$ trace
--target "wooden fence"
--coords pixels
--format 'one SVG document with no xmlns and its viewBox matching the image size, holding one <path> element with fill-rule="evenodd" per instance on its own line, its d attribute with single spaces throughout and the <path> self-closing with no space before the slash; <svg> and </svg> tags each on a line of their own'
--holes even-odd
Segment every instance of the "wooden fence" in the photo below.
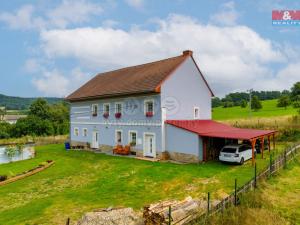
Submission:
<svg viewBox="0 0 300 225">
<path fill-rule="evenodd" d="M 284 152 L 279 155 L 274 159 L 272 159 L 272 155 L 270 155 L 270 164 L 257 174 L 256 171 L 256 164 L 254 170 L 254 177 L 242 186 L 237 189 L 237 183 L 235 179 L 235 191 L 225 198 L 216 204 L 212 206 L 210 203 L 210 193 L 208 193 L 207 206 L 207 211 L 199 215 L 195 220 L 190 223 L 192 224 L 201 222 L 201 224 L 205 224 L 209 217 L 224 210 L 228 207 L 233 205 L 237 205 L 239 202 L 239 198 L 242 194 L 254 189 L 257 185 L 257 183 L 268 178 L 278 171 L 283 168 L 287 165 L 288 161 L 292 160 L 300 151 L 300 143 L 295 143 L 287 148 Z"/>
</svg>

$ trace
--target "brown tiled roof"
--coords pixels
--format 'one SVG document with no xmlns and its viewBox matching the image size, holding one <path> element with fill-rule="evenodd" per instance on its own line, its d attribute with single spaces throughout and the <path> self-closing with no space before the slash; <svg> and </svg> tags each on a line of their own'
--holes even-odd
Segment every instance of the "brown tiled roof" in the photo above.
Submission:
<svg viewBox="0 0 300 225">
<path fill-rule="evenodd" d="M 72 101 L 76 101 L 85 99 L 102 98 L 106 97 L 127 95 L 136 94 L 156 92 L 160 92 L 160 87 L 162 83 L 187 57 L 191 56 L 192 52 L 190 51 L 185 51 L 183 55 L 158 61 L 140 65 L 125 68 L 99 74 L 85 84 L 66 98 L 67 100 Z"/>
</svg>

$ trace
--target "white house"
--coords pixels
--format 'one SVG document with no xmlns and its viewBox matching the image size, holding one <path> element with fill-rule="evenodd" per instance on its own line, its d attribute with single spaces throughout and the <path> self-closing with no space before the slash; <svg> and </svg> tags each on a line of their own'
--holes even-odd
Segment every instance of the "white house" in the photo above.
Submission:
<svg viewBox="0 0 300 225">
<path fill-rule="evenodd" d="M 207 147 L 209 143 L 207 137 L 217 138 L 250 139 L 261 137 L 264 133 L 258 133 L 248 136 L 231 136 L 236 130 L 225 125 L 221 125 L 211 120 L 211 99 L 213 93 L 195 61 L 191 50 L 185 50 L 182 55 L 144 64 L 120 69 L 99 74 L 85 84 L 66 98 L 71 103 L 70 118 L 71 128 L 70 132 L 71 146 L 84 146 L 105 151 L 118 144 L 125 145 L 131 145 L 131 149 L 139 156 L 158 158 L 167 156 L 175 160 L 194 162 L 202 161 L 208 159 Z M 218 135 L 219 127 L 230 132 Z"/>
</svg>

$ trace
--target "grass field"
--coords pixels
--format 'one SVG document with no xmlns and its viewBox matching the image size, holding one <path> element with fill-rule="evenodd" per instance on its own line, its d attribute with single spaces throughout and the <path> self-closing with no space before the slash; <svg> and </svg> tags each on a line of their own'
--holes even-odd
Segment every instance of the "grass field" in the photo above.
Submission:
<svg viewBox="0 0 300 225">
<path fill-rule="evenodd" d="M 276 99 L 274 100 L 270 100 L 262 101 L 262 104 L 263 108 L 258 111 L 252 111 L 251 113 L 251 117 L 256 117 L 254 118 L 261 117 L 274 117 L 290 115 L 295 115 L 298 113 L 296 109 L 291 106 L 287 107 L 287 109 L 277 107 L 277 101 Z M 222 120 L 237 119 L 241 118 L 245 119 L 246 118 L 250 118 L 250 115 L 249 108 L 241 108 L 240 106 L 236 106 L 234 107 L 227 108 L 219 107 L 213 108 L 213 111 L 212 116 L 214 120 Z"/>
<path fill-rule="evenodd" d="M 242 202 L 240 206 L 235 208 L 231 208 L 225 211 L 224 215 L 219 214 L 211 220 L 209 224 L 226 224 L 237 225 L 241 224 L 248 225 L 278 225 L 287 224 L 296 225 L 300 224 L 300 155 L 288 164 L 287 170 L 281 170 L 277 176 L 272 177 L 269 181 L 259 185 L 259 189 L 247 194 L 242 198 Z"/>
<path fill-rule="evenodd" d="M 0 224 L 10 225 L 15 224 L 64 224 L 67 217 L 71 217 L 72 221 L 78 219 L 83 213 L 94 209 L 111 206 L 115 207 L 120 206 L 132 207 L 137 210 L 149 203 L 155 202 L 162 199 L 181 199 L 187 196 L 204 198 L 209 190 L 213 199 L 220 198 L 233 191 L 235 177 L 239 184 L 243 184 L 253 176 L 253 169 L 250 160 L 242 166 L 222 164 L 216 161 L 198 165 L 194 164 L 183 165 L 164 162 L 148 162 L 130 158 L 111 156 L 82 151 L 65 151 L 63 145 L 48 145 L 37 147 L 37 155 L 35 159 L 0 165 L 0 174 L 14 175 L 34 167 L 40 163 L 49 160 L 54 160 L 55 164 L 44 171 L 28 178 L 0 187 Z M 261 169 L 269 163 L 267 151 L 263 160 L 258 154 L 257 160 L 258 168 Z M 278 145 L 278 151 L 283 150 L 283 145 Z"/>
</svg>

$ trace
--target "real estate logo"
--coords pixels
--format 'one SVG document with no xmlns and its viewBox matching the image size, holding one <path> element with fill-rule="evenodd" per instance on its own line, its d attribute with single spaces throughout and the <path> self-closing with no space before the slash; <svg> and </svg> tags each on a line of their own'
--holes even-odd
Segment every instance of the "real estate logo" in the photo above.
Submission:
<svg viewBox="0 0 300 225">
<path fill-rule="evenodd" d="M 273 10 L 272 13 L 272 25 L 279 26 L 300 26 L 300 10 Z"/>
</svg>

